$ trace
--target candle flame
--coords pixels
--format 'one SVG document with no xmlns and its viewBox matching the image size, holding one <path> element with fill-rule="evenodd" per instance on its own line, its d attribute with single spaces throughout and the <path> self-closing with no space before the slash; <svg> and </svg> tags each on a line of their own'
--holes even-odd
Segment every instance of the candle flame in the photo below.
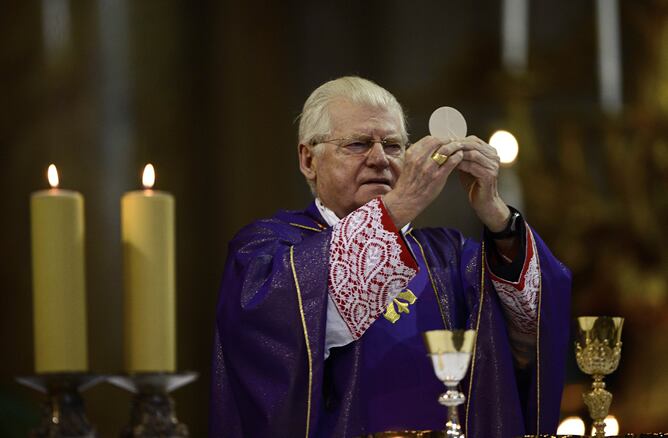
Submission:
<svg viewBox="0 0 668 438">
<path fill-rule="evenodd" d="M 145 167 L 143 172 L 142 181 L 143 185 L 145 189 L 151 189 L 153 186 L 155 182 L 155 171 L 153 165 L 149 163 Z"/>
<path fill-rule="evenodd" d="M 47 171 L 47 176 L 49 183 L 52 188 L 57 188 L 59 184 L 59 178 L 57 170 L 55 165 L 54 164 L 50 164 Z"/>
</svg>

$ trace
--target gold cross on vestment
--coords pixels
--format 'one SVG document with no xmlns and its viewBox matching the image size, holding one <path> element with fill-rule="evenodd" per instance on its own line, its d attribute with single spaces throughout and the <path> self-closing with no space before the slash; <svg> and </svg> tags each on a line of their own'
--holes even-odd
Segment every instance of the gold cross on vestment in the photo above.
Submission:
<svg viewBox="0 0 668 438">
<path fill-rule="evenodd" d="M 410 289 L 406 289 L 406 291 L 400 292 L 397 297 L 389 304 L 387 309 L 384 315 L 385 319 L 386 319 L 392 323 L 396 323 L 401 317 L 400 313 L 410 313 L 409 305 L 413 305 L 416 301 L 417 298 L 414 294 Z"/>
</svg>

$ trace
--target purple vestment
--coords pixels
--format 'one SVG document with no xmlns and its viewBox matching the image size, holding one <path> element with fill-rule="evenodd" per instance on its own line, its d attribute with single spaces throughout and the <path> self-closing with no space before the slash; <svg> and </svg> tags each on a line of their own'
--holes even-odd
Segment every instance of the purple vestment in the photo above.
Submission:
<svg viewBox="0 0 668 438">
<path fill-rule="evenodd" d="M 524 371 L 515 369 L 501 303 L 487 277 L 481 297 L 481 245 L 452 230 L 442 228 L 413 230 L 405 237 L 421 269 L 408 286 L 419 299 L 394 325 L 381 316 L 360 339 L 346 346 L 332 349 L 328 359 L 324 360 L 330 232 L 313 203 L 306 211 L 277 213 L 272 219 L 258 221 L 242 229 L 230 244 L 217 310 L 211 393 L 210 434 L 215 437 L 306 437 L 323 437 L 351 437 L 391 429 L 443 429 L 447 412 L 436 401 L 444 387 L 435 375 L 423 344 L 421 332 L 434 329 L 479 328 L 473 367 L 460 387 L 470 400 L 460 411 L 460 419 L 465 425 L 467 438 L 507 438 L 528 433 L 554 433 L 557 425 L 568 337 L 570 298 L 570 274 L 534 232 L 541 273 L 540 305 L 536 359 Z M 434 284 L 426 274 L 428 265 Z"/>
</svg>

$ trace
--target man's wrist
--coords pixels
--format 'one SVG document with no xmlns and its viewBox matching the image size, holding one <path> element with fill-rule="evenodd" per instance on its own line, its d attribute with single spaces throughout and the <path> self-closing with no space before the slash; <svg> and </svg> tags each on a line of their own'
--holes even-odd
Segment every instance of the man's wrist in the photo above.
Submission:
<svg viewBox="0 0 668 438">
<path fill-rule="evenodd" d="M 484 239 L 488 244 L 490 248 L 490 256 L 489 261 L 492 272 L 499 277 L 511 281 L 516 281 L 520 274 L 526 255 L 526 241 L 525 237 L 526 231 L 524 220 L 519 212 L 509 205 L 508 207 L 511 213 L 505 228 L 499 232 L 495 233 L 485 227 L 484 232 Z"/>
<path fill-rule="evenodd" d="M 500 201 L 495 203 L 494 207 L 488 209 L 484 215 L 478 214 L 487 230 L 493 232 L 501 232 L 507 225 L 512 213 L 508 206 L 502 201 Z"/>
<path fill-rule="evenodd" d="M 396 227 L 400 229 L 412 220 L 411 218 L 404 217 L 403 210 L 399 204 L 393 197 L 391 192 L 387 194 L 380 197 L 383 204 L 386 210 L 389 214 Z"/>
<path fill-rule="evenodd" d="M 520 222 L 523 220 L 521 215 L 518 210 L 510 206 L 506 206 L 509 213 L 502 228 L 493 229 L 485 225 L 485 236 L 492 239 L 498 240 L 516 237 L 520 228 Z"/>
</svg>

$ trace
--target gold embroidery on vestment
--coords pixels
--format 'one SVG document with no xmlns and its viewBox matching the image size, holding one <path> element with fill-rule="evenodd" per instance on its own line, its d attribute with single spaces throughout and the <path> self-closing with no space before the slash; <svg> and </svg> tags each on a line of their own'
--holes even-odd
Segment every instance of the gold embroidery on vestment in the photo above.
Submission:
<svg viewBox="0 0 668 438">
<path fill-rule="evenodd" d="M 411 236 L 419 247 L 423 260 L 424 260 L 428 275 L 431 282 L 432 288 L 435 295 L 436 299 L 442 319 L 445 330 L 449 330 L 450 328 L 446 320 L 445 314 L 441 305 L 441 300 L 433 277 L 431 271 L 429 264 L 426 258 L 424 250 L 418 239 L 410 232 L 412 229 L 406 234 Z M 445 291 L 444 294 L 445 297 Z"/>
<path fill-rule="evenodd" d="M 290 246 L 290 263 L 297 293 L 297 298 L 301 319 L 304 337 L 306 346 L 308 363 L 308 386 L 307 405 L 306 428 L 305 437 L 309 437 L 311 406 L 313 367 L 312 360 L 312 356 L 309 339 L 306 322 L 301 293 L 296 271 L 294 260 L 294 246 Z"/>
<path fill-rule="evenodd" d="M 386 319 L 392 323 L 396 323 L 401 317 L 400 313 L 410 313 L 409 305 L 412 305 L 416 302 L 417 298 L 413 292 L 409 289 L 406 289 L 406 291 L 400 292 L 397 297 L 393 301 L 389 303 L 388 307 L 384 315 L 385 319 Z M 395 303 L 397 307 L 395 309 Z"/>
<path fill-rule="evenodd" d="M 485 281 L 485 243 L 484 240 L 481 244 L 481 263 L 480 286 L 480 291 L 479 293 L 480 297 L 476 325 L 476 332 L 473 349 L 468 391 L 466 398 L 465 425 L 465 434 L 469 435 L 469 411 L 471 400 L 475 368 L 477 348 L 477 338 L 479 335 L 480 324 L 484 299 Z"/>
<path fill-rule="evenodd" d="M 540 393 L 541 389 L 540 356 L 540 335 L 541 317 L 542 295 L 542 273 L 539 278 L 538 303 L 537 325 L 536 342 L 536 378 L 537 382 L 536 389 L 536 399 L 537 397 L 536 408 L 537 412 L 536 419 L 536 434 L 540 434 L 540 410 L 541 400 Z M 534 256 L 538 258 L 538 254 L 534 252 Z M 538 251 L 535 247 L 534 251 Z M 540 259 L 538 259 L 539 263 Z"/>
<path fill-rule="evenodd" d="M 393 304 L 393 302 L 390 302 L 386 311 L 384 314 L 384 318 L 390 322 L 394 324 L 395 323 L 399 320 L 400 316 L 397 312 Z"/>
<path fill-rule="evenodd" d="M 320 232 L 323 230 L 321 229 L 320 229 L 303 225 L 302 224 L 292 223 L 293 222 L 289 223 L 289 224 L 296 227 L 313 231 Z M 319 223 L 318 225 L 322 227 Z"/>
</svg>

